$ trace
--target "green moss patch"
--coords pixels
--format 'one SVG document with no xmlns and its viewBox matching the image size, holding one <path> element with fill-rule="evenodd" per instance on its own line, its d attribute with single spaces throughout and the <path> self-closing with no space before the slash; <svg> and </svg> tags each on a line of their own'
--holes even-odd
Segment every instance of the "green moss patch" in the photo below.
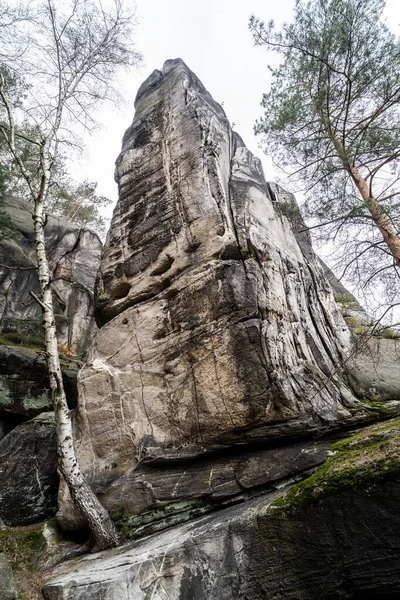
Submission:
<svg viewBox="0 0 400 600">
<path fill-rule="evenodd" d="M 40 592 L 43 581 L 39 563 L 45 547 L 45 540 L 42 534 L 42 526 L 34 525 L 33 526 L 13 528 L 4 531 L 0 531 L 0 552 L 4 553 L 13 571 L 14 578 L 19 600 L 39 600 L 43 598 Z"/>
<path fill-rule="evenodd" d="M 0 345 L 17 346 L 21 346 L 34 349 L 44 350 L 44 339 L 39 336 L 30 336 L 23 334 L 15 332 L 10 332 L 8 333 L 2 333 L 0 336 Z"/>
<path fill-rule="evenodd" d="M 281 508 L 291 512 L 299 507 L 317 503 L 341 489 L 360 488 L 364 489 L 384 481 L 400 477 L 400 418 L 383 423 L 379 423 L 365 429 L 349 438 L 336 443 L 329 449 L 330 457 L 308 478 L 292 487 L 287 494 L 270 505 L 268 510 Z"/>
<path fill-rule="evenodd" d="M 371 413 L 375 413 L 378 419 L 380 418 L 382 419 L 387 418 L 391 416 L 394 417 L 399 414 L 399 408 L 398 403 L 393 402 L 389 401 L 362 401 L 362 405 L 370 411 Z"/>
<path fill-rule="evenodd" d="M 198 499 L 187 499 L 175 502 L 169 503 L 137 515 L 132 515 L 123 508 L 117 510 L 110 513 L 110 517 L 122 535 L 128 539 L 136 539 L 144 536 L 187 521 L 207 513 L 214 507 L 213 503 L 205 499 Z"/>
<path fill-rule="evenodd" d="M 37 564 L 38 554 L 44 547 L 45 541 L 41 531 L 42 527 L 32 526 L 33 527 L 16 528 L 0 531 L 0 552 L 4 553 L 12 568 L 17 569 L 24 566 L 31 570 L 35 569 Z"/>
<path fill-rule="evenodd" d="M 346 311 L 347 310 L 359 310 L 360 306 L 356 300 L 351 294 L 347 293 L 336 293 L 334 297 L 336 302 L 341 304 L 342 305 L 342 309 L 345 313 Z"/>
</svg>

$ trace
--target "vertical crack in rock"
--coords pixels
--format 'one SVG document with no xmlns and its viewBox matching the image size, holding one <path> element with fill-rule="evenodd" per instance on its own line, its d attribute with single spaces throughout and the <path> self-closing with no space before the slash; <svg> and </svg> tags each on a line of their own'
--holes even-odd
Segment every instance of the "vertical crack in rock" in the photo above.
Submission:
<svg viewBox="0 0 400 600">
<path fill-rule="evenodd" d="M 140 381 L 140 396 L 141 404 L 149 425 L 152 436 L 154 437 L 154 432 L 153 425 L 150 418 L 149 414 L 147 410 L 145 396 L 145 387 L 143 379 L 142 370 L 144 362 L 142 354 L 137 335 L 136 334 L 135 329 L 133 329 L 133 336 L 138 352 L 140 363 L 138 366 L 138 369 Z M 133 327 L 135 328 L 136 324 L 133 318 Z"/>
<path fill-rule="evenodd" d="M 298 218 L 290 222 L 282 208 L 289 206 L 291 214 L 297 210 L 293 196 L 275 183 L 266 183 L 260 161 L 251 154 L 238 134 L 233 132 L 225 114 L 197 78 L 180 59 L 167 61 L 161 71 L 156 71 L 140 86 L 135 103 L 135 118 L 124 136 L 122 150 L 116 164 L 119 199 L 107 238 L 96 286 L 96 306 L 100 328 L 80 378 L 80 399 L 77 412 L 78 452 L 82 467 L 108 509 L 123 508 L 133 515 L 157 508 L 157 496 L 163 503 L 195 500 L 203 494 L 207 477 L 202 470 L 197 490 L 185 483 L 169 486 L 169 474 L 174 464 L 191 460 L 191 474 L 200 460 L 209 473 L 213 467 L 212 454 L 236 448 L 235 452 L 248 452 L 251 444 L 265 445 L 323 432 L 325 428 L 349 426 L 368 417 L 346 383 L 339 367 L 352 339 L 336 306 L 333 294 Z M 68 528 L 78 521 L 66 494 L 60 491 L 60 521 Z M 234 467 L 224 473 L 226 494 L 238 494 Z M 108 379 L 113 369 L 119 379 L 118 389 L 113 389 Z M 265 469 L 254 484 L 248 482 L 248 488 L 265 482 Z"/>
</svg>

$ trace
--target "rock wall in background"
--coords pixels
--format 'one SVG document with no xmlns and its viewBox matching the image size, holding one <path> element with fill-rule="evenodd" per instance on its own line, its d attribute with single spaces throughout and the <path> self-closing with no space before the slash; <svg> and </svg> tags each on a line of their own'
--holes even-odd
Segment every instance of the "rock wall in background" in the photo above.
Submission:
<svg viewBox="0 0 400 600">
<path fill-rule="evenodd" d="M 93 291 L 96 274 L 99 265 L 102 245 L 97 235 L 90 231 L 62 220 L 49 217 L 46 226 L 46 248 L 53 280 L 54 302 L 59 343 L 67 345 L 74 354 L 85 355 L 92 339 L 96 328 L 94 320 Z M 36 262 L 31 208 L 20 200 L 8 198 L 5 207 L 17 229 L 11 238 L 0 239 L 0 327 L 3 333 L 15 332 L 29 336 L 42 336 L 41 315 L 40 307 L 30 295 L 30 291 L 39 294 L 39 286 L 35 268 Z"/>
<path fill-rule="evenodd" d="M 49 381 L 44 350 L 40 308 L 29 292 L 40 293 L 35 267 L 36 261 L 34 250 L 33 226 L 30 206 L 14 199 L 8 199 L 5 203 L 16 229 L 12 236 L 0 239 L 0 478 L 0 520 L 7 526 L 18 526 L 37 522 L 56 513 L 59 480 L 57 470 L 56 435 Z M 69 353 L 85 355 L 97 327 L 94 318 L 94 282 L 100 259 L 102 245 L 98 237 L 90 231 L 56 219 L 49 218 L 46 227 L 47 252 L 52 273 L 58 340 Z M 61 356 L 64 385 L 69 405 L 72 410 L 77 404 L 77 373 L 82 364 L 78 357 Z"/>
</svg>

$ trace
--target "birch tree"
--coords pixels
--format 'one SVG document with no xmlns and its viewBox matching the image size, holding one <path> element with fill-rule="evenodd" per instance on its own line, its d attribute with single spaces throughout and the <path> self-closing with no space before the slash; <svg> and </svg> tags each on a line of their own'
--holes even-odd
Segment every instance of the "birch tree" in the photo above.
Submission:
<svg viewBox="0 0 400 600">
<path fill-rule="evenodd" d="M 54 166 L 61 149 L 77 143 L 76 127 L 90 128 L 94 122 L 93 114 L 99 103 L 116 97 L 113 83 L 118 68 L 137 64 L 140 58 L 132 43 L 133 16 L 126 12 L 121 0 L 113 0 L 105 9 L 99 0 L 47 0 L 42 3 L 17 7 L 13 9 L 0 4 L 0 27 L 2 35 L 0 46 L 0 134 L 29 191 L 33 206 L 34 231 L 40 294 L 36 299 L 42 310 L 46 355 L 57 428 L 59 469 L 67 484 L 74 503 L 90 529 L 92 552 L 118 545 L 118 535 L 106 511 L 84 479 L 75 455 L 71 417 L 66 400 L 59 359 L 51 287 L 51 275 L 46 255 L 45 232 L 45 204 L 52 182 Z M 17 101 L 8 91 L 6 73 L 13 73 L 24 81 L 26 87 L 23 102 Z M 32 146 L 31 156 L 37 156 L 35 177 L 24 161 L 18 142 L 22 135 L 25 144 Z M 20 122 L 36 131 L 37 135 L 30 137 L 19 128 Z"/>
<path fill-rule="evenodd" d="M 340 254 L 340 276 L 351 276 L 360 289 L 381 290 L 385 285 L 390 301 L 398 300 L 400 264 L 400 44 L 383 21 L 384 0 L 296 0 L 293 22 L 277 30 L 272 22 L 265 24 L 255 17 L 251 18 L 250 27 L 256 44 L 278 53 L 283 62 L 272 70 L 272 83 L 262 102 L 265 112 L 254 128 L 261 135 L 265 149 L 294 181 L 299 182 L 306 195 L 305 214 L 326 240 L 337 243 Z"/>
</svg>

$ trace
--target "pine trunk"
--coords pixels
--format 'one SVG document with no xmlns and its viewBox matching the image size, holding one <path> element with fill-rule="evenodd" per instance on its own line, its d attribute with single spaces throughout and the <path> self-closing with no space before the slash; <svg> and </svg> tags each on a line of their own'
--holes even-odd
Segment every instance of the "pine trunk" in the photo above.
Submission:
<svg viewBox="0 0 400 600">
<path fill-rule="evenodd" d="M 64 389 L 58 351 L 54 313 L 52 297 L 50 271 L 45 249 L 44 222 L 44 184 L 39 195 L 36 200 L 33 219 L 34 225 L 35 245 L 38 267 L 38 276 L 39 280 L 46 354 L 53 404 L 55 413 L 57 433 L 58 462 L 60 471 L 66 482 L 75 505 L 85 520 L 91 532 L 91 551 L 97 551 L 117 546 L 119 542 L 119 536 L 108 514 L 88 485 L 83 476 L 76 458 L 73 439 L 72 424 Z"/>
<path fill-rule="evenodd" d="M 370 196 L 370 190 L 367 182 L 361 175 L 356 166 L 349 166 L 349 172 L 360 194 L 367 206 L 373 220 L 377 226 L 388 248 L 394 259 L 394 262 L 397 267 L 400 267 L 400 239 L 399 235 L 396 231 L 379 203 L 375 198 Z"/>
</svg>

